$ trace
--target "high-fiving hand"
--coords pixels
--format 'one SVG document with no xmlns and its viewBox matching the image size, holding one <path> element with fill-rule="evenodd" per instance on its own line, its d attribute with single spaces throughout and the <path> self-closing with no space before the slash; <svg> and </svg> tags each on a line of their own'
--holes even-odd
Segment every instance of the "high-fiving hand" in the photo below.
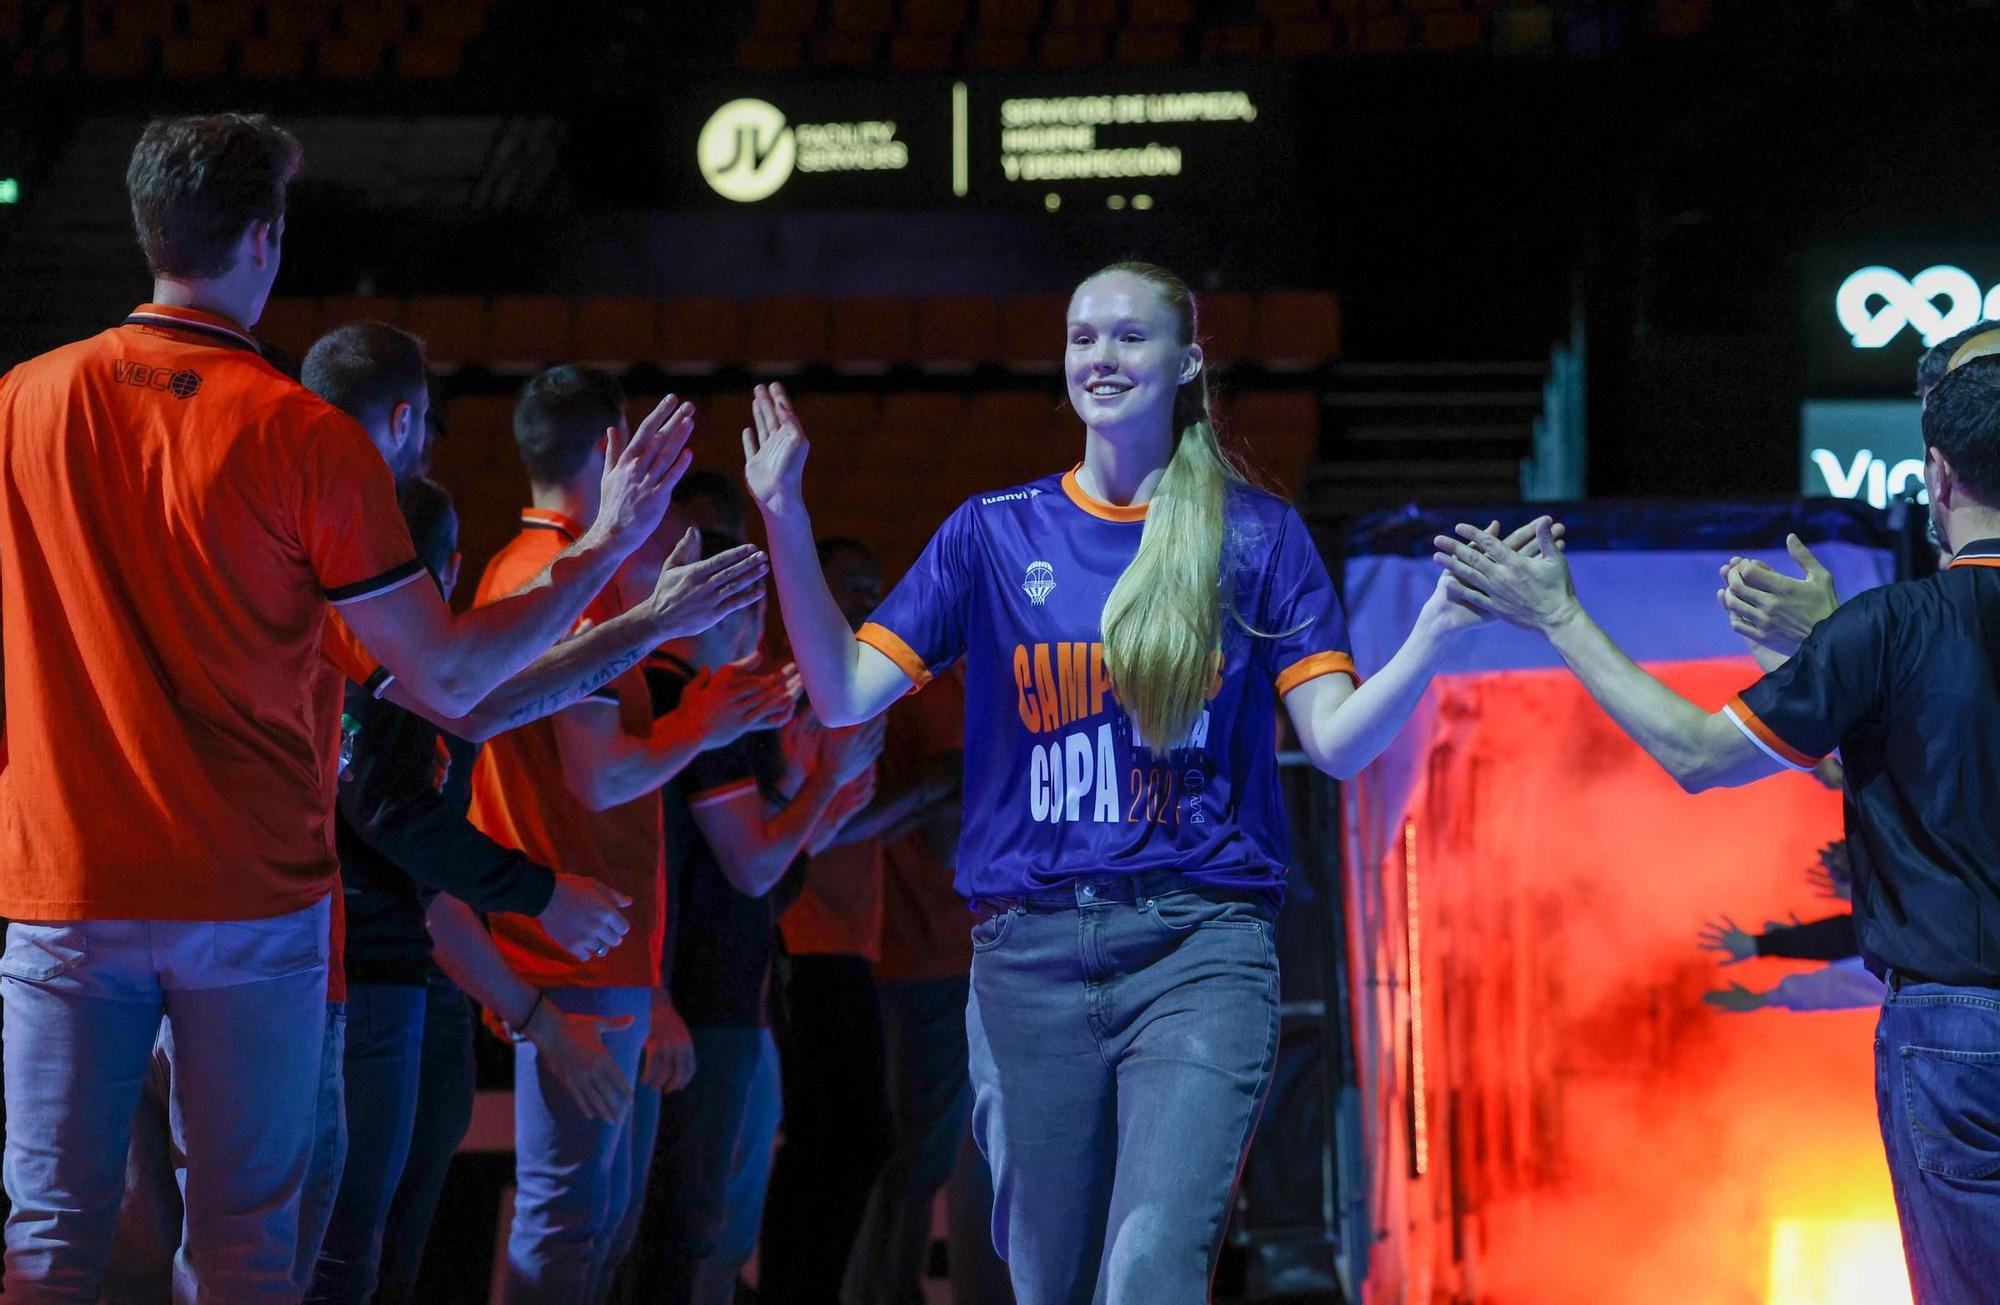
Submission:
<svg viewBox="0 0 2000 1305">
<path fill-rule="evenodd" d="M 1433 634 L 1445 635 L 1480 624 L 1491 618 L 1488 613 L 1455 596 L 1450 576 L 1441 575 L 1438 584 L 1420 614 L 1419 625 L 1428 627 Z M 1539 553 L 1541 547 L 1532 522 L 1515 529 L 1504 541 L 1507 548 L 1533 555 Z M 1559 522 L 1552 525 L 1550 533 L 1558 550 L 1564 548 L 1563 537 L 1566 528 Z M 1488 533 L 1497 534 L 1501 524 L 1496 519 L 1487 528 Z"/>
<path fill-rule="evenodd" d="M 671 502 L 671 494 L 692 461 L 687 445 L 695 423 L 695 407 L 669 393 L 644 419 L 628 439 L 614 427 L 606 429 L 606 447 L 598 513 L 588 530 L 623 558 L 640 546 L 657 529 Z"/>
<path fill-rule="evenodd" d="M 801 423 L 782 385 L 774 384 L 754 387 L 752 408 L 753 426 L 741 432 L 745 457 L 745 479 L 752 498 L 766 515 L 782 515 L 802 506 L 802 479 L 809 448 Z"/>
<path fill-rule="evenodd" d="M 1839 606 L 1832 575 L 1795 533 L 1786 537 L 1787 550 L 1803 571 L 1803 579 L 1787 576 L 1759 560 L 1733 557 L 1720 569 L 1725 586 L 1717 591 L 1717 599 L 1728 617 L 1733 630 L 1761 646 L 1787 657 L 1795 653 L 1806 635 Z"/>
<path fill-rule="evenodd" d="M 1441 535 L 1434 538 L 1434 559 L 1446 572 L 1446 592 L 1451 600 L 1531 630 L 1548 633 L 1580 612 L 1566 558 L 1557 543 L 1552 517 L 1543 516 L 1530 523 L 1536 546 L 1532 551 L 1514 548 L 1490 531 L 1467 524 L 1456 526 L 1455 537 Z"/>
<path fill-rule="evenodd" d="M 706 631 L 728 615 L 756 602 L 763 594 L 762 581 L 768 570 L 768 557 L 752 545 L 742 545 L 705 560 L 699 559 L 701 540 L 699 530 L 690 527 L 666 559 L 648 603 L 662 626 L 661 640 L 689 637 Z"/>
</svg>

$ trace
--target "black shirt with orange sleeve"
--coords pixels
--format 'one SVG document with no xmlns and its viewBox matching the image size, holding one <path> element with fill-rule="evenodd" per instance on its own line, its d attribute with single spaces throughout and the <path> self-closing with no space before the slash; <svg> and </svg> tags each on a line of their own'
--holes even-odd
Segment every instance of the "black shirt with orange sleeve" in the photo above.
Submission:
<svg viewBox="0 0 2000 1305">
<path fill-rule="evenodd" d="M 386 464 L 357 423 L 265 362 L 253 338 L 226 317 L 191 309 L 144 304 L 120 326 L 23 363 L 0 379 L 0 635 L 3 639 L 9 763 L 0 778 L 0 915 L 31 920 L 110 918 L 251 919 L 284 914 L 317 902 L 335 882 L 331 797 L 337 756 L 328 735 L 322 637 L 329 606 L 366 600 L 422 577 Z"/>
<path fill-rule="evenodd" d="M 1994 802 L 1994 777 L 2000 769 L 2000 538 L 1968 544 L 1945 572 L 1861 592 L 1816 626 L 1795 656 L 1729 702 L 1724 711 L 1757 746 L 1783 765 L 1803 770 L 1837 749 L 1845 771 L 1849 848 L 1854 874 L 1854 914 L 1863 956 L 1877 974 L 1892 970 L 1914 980 L 2000 987 L 2000 806 Z"/>
<path fill-rule="evenodd" d="M 580 961 L 554 942 L 531 916 L 499 913 L 488 921 L 497 947 L 524 981 L 539 987 L 657 987 L 666 909 L 660 801 L 654 793 L 595 813 L 575 798 L 566 783 L 554 721 L 544 718 L 502 734 L 487 742 L 474 769 L 471 820 L 487 836 L 558 872 L 585 876 L 604 883 L 634 899 L 626 914 L 632 926 L 622 943 L 603 957 Z M 579 525 L 553 512 L 530 508 L 522 513 L 522 532 L 494 557 L 481 578 L 474 605 L 485 605 L 518 590 L 540 574 L 579 534 Z M 650 700 L 641 671 L 636 667 L 567 711 L 617 711 L 621 729 L 641 737 L 650 731 Z M 593 603 L 578 624 L 580 629 L 618 615 L 617 604 L 608 591 Z"/>
</svg>

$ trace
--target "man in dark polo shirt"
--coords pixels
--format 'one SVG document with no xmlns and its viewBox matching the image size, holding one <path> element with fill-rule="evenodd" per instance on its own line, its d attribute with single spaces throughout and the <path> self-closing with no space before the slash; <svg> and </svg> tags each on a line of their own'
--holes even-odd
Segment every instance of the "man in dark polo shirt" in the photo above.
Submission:
<svg viewBox="0 0 2000 1305">
<path fill-rule="evenodd" d="M 1878 1110 L 1918 1305 L 2000 1302 L 2000 886 L 2000 570 L 2000 358 L 1980 358 L 1953 371 L 1930 393 L 1923 416 L 1930 514 L 1953 563 L 1938 575 L 1861 592 L 1813 628 L 1794 656 L 1711 715 L 1641 670 L 1598 628 L 1575 598 L 1565 560 L 1546 540 L 1538 558 L 1514 554 L 1486 532 L 1462 525 L 1435 544 L 1461 598 L 1546 636 L 1601 706 L 1688 790 L 1740 785 L 1786 769 L 1804 769 L 1837 749 L 1845 766 L 1857 926 L 1865 961 L 1889 984 L 1876 1038 Z"/>
</svg>

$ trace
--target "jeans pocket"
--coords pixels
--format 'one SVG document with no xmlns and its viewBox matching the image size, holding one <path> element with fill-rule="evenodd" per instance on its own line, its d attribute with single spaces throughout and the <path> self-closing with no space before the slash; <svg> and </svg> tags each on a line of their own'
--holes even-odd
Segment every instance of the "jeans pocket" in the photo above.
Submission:
<svg viewBox="0 0 2000 1305">
<path fill-rule="evenodd" d="M 228 974 L 238 982 L 278 979 L 325 965 L 328 957 L 327 921 L 323 914 L 312 913 L 257 920 L 213 922 L 209 924 L 218 974 Z"/>
<path fill-rule="evenodd" d="M 1906 1113 L 1914 1155 L 1921 1171 L 1945 1177 L 1976 1180 L 2000 1180 L 2000 1052 L 1970 1052 L 1907 1046 L 1901 1048 Z"/>
<path fill-rule="evenodd" d="M 1012 930 L 1014 921 L 1021 912 L 1018 908 L 1011 908 L 979 921 L 972 926 L 970 933 L 972 947 L 975 952 L 987 951 L 999 945 Z"/>
<path fill-rule="evenodd" d="M 1143 904 L 1144 913 L 1155 923 L 1170 933 L 1184 934 L 1205 928 L 1260 930 L 1269 928 L 1269 921 L 1263 909 L 1253 901 L 1209 897 L 1197 891 L 1176 891 L 1146 899 Z"/>
<path fill-rule="evenodd" d="M 0 952 L 0 975 L 29 983 L 49 982 L 81 965 L 86 956 L 86 925 L 81 922 L 46 924 L 13 922 L 7 925 L 4 952 Z"/>
</svg>

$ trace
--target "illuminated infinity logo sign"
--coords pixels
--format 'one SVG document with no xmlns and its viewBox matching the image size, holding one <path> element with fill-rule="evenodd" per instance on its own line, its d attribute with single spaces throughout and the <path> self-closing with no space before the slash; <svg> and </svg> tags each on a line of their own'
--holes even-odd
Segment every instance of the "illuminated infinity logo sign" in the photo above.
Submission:
<svg viewBox="0 0 2000 1305">
<path fill-rule="evenodd" d="M 1853 272 L 1841 285 L 1836 296 L 1836 315 L 1856 348 L 1881 348 L 1890 342 L 1907 326 L 1914 328 L 1928 348 L 1986 318 L 2000 317 L 2000 285 L 1983 295 L 1975 279 L 1963 269 L 1949 265 L 1934 265 L 1909 278 L 1886 266 L 1868 266 Z"/>
</svg>

